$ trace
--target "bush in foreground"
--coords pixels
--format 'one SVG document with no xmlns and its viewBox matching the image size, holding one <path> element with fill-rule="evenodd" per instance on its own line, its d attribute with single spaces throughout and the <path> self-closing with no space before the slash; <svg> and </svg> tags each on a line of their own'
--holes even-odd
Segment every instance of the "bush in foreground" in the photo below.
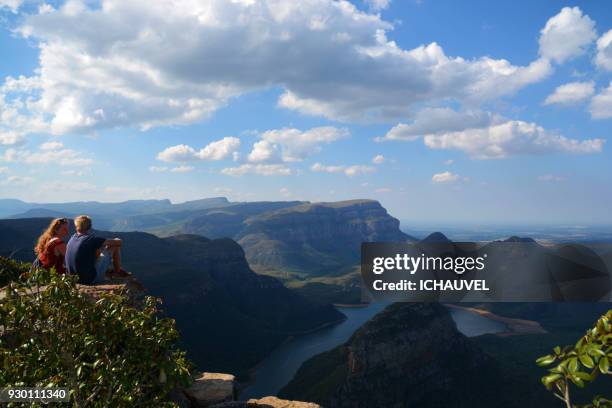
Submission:
<svg viewBox="0 0 612 408">
<path fill-rule="evenodd" d="M 593 382 L 601 375 L 612 375 L 609 364 L 612 360 L 612 310 L 610 310 L 598 320 L 593 328 L 589 329 L 585 335 L 579 339 L 575 345 L 562 348 L 558 346 L 554 348 L 553 353 L 539 358 L 536 363 L 541 366 L 549 366 L 556 362 L 556 365 L 549 370 L 549 375 L 542 377 L 542 382 L 547 389 L 553 392 L 554 396 L 563 401 L 567 408 L 579 407 L 572 402 L 570 391 L 570 384 L 583 388 L 587 384 Z M 612 407 L 612 400 L 597 395 L 590 404 L 583 405 L 583 407 L 604 407 L 608 408 Z"/>
<path fill-rule="evenodd" d="M 27 272 L 4 288 L 0 300 L 0 388 L 10 386 L 66 387 L 70 390 L 71 405 L 77 407 L 92 407 L 173 406 L 167 402 L 167 394 L 177 386 L 189 384 L 190 367 L 184 353 L 175 347 L 178 337 L 174 320 L 159 318 L 156 298 L 145 297 L 142 307 L 137 309 L 130 305 L 126 296 L 114 294 L 104 294 L 97 302 L 79 292 L 74 278 L 59 275 L 51 271 L 39 270 L 32 273 Z"/>
</svg>

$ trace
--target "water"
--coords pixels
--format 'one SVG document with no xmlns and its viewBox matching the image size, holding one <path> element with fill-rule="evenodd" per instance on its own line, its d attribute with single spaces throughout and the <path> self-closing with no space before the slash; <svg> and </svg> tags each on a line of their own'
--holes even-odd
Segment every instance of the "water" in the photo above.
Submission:
<svg viewBox="0 0 612 408">
<path fill-rule="evenodd" d="M 277 348 L 264 360 L 256 370 L 254 383 L 241 392 L 240 397 L 243 400 L 277 394 L 279 390 L 291 380 L 303 362 L 313 356 L 333 348 L 347 341 L 356 330 L 376 314 L 385 308 L 389 303 L 373 303 L 366 307 L 360 308 L 339 308 L 340 311 L 346 315 L 347 319 L 339 324 L 312 333 L 294 337 Z M 459 309 L 450 309 L 451 314 L 456 323 L 459 330 L 467 336 L 472 337 L 487 333 L 494 333 L 504 331 L 506 327 L 500 323 L 486 318 L 475 313 Z"/>
<path fill-rule="evenodd" d="M 451 308 L 450 311 L 451 315 L 457 326 L 458 330 L 468 337 L 473 337 L 485 334 L 496 333 L 502 332 L 506 330 L 506 326 L 502 323 L 494 320 L 489 319 L 476 313 L 460 309 Z"/>
</svg>

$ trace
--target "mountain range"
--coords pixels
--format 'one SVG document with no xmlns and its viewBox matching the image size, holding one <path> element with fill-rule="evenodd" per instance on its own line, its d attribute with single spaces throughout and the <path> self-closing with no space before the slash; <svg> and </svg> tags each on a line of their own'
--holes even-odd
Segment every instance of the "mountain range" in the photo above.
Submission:
<svg viewBox="0 0 612 408">
<path fill-rule="evenodd" d="M 184 234 L 195 234 L 209 238 L 233 238 L 243 248 L 250 267 L 256 272 L 276 277 L 308 298 L 322 302 L 359 303 L 361 294 L 358 270 L 361 242 L 384 241 L 403 242 L 416 240 L 400 230 L 398 220 L 390 215 L 378 201 L 364 199 L 324 203 L 315 203 L 296 201 L 232 203 L 222 196 L 173 205 L 169 200 L 145 200 L 116 203 L 80 202 L 73 203 L 35 204 L 12 200 L 0 200 L 0 215 L 11 213 L 7 218 L 56 217 L 60 216 L 73 217 L 82 213 L 92 216 L 95 228 L 116 231 L 144 231 L 162 237 Z"/>
</svg>

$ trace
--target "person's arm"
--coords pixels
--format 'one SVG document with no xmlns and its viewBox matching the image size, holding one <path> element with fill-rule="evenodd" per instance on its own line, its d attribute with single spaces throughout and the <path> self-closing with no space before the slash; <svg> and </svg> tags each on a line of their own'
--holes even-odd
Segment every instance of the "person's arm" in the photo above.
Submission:
<svg viewBox="0 0 612 408">
<path fill-rule="evenodd" d="M 103 245 L 110 248 L 115 247 L 120 247 L 122 243 L 122 240 L 119 238 L 114 238 L 110 239 L 107 239 L 105 240 Z"/>
</svg>

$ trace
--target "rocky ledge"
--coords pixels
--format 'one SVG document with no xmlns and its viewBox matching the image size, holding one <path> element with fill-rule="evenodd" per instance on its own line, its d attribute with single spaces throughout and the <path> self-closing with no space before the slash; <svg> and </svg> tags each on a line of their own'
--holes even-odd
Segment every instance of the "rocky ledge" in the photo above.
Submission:
<svg viewBox="0 0 612 408">
<path fill-rule="evenodd" d="M 173 400 L 182 408 L 321 408 L 320 405 L 307 402 L 283 400 L 275 397 L 270 396 L 259 399 L 250 399 L 247 401 L 236 401 L 236 396 L 235 377 L 229 374 L 204 372 L 197 377 L 190 388 L 175 391 L 172 396 Z"/>
</svg>

